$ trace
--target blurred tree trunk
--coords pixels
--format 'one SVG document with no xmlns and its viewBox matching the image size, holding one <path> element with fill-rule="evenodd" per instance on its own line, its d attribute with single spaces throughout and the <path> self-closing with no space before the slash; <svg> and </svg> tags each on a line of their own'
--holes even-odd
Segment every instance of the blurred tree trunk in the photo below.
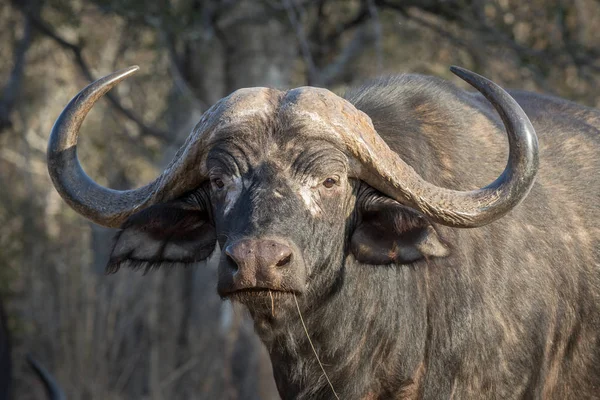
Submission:
<svg viewBox="0 0 600 400">
<path fill-rule="evenodd" d="M 265 21 L 251 20 L 267 13 L 265 9 L 262 13 L 255 1 L 243 1 L 238 4 L 237 9 L 230 13 L 227 18 L 223 21 L 221 30 L 227 54 L 226 71 L 226 90 L 230 92 L 242 87 L 257 86 L 286 87 L 290 84 L 293 68 L 293 61 L 297 53 L 296 41 L 289 28 L 282 21 L 271 18 Z"/>
</svg>

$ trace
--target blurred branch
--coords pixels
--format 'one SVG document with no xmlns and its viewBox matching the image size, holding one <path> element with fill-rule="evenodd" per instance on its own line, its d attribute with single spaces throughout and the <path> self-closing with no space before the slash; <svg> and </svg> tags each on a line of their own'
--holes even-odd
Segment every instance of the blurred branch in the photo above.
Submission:
<svg viewBox="0 0 600 400">
<path fill-rule="evenodd" d="M 199 362 L 198 357 L 192 357 L 184 364 L 171 372 L 168 376 L 161 380 L 158 386 L 162 392 L 165 388 L 174 383 L 186 373 L 195 367 Z"/>
<path fill-rule="evenodd" d="M 204 111 L 208 109 L 208 105 L 197 96 L 182 72 L 180 63 L 178 62 L 178 58 L 175 47 L 175 44 L 166 30 L 162 28 L 158 28 L 163 43 L 167 51 L 169 62 L 169 69 L 173 78 L 176 87 L 182 94 L 188 98 L 194 107 L 201 111 Z"/>
<path fill-rule="evenodd" d="M 32 26 L 31 19 L 26 15 L 24 15 L 24 23 L 22 36 L 14 48 L 13 57 L 13 67 L 7 82 L 0 97 L 0 134 L 4 129 L 12 127 L 11 114 L 14 107 L 20 91 L 23 76 L 25 68 L 26 54 L 31 44 L 32 34 Z"/>
<path fill-rule="evenodd" d="M 570 50 L 567 41 L 560 51 L 534 49 L 519 43 L 510 35 L 490 23 L 480 8 L 474 7 L 471 13 L 466 13 L 464 8 L 449 7 L 435 2 L 405 2 L 397 3 L 390 0 L 375 0 L 379 6 L 393 10 L 446 38 L 468 51 L 476 59 L 483 59 L 482 55 L 496 48 L 498 43 L 510 49 L 520 62 L 521 66 L 529 70 L 537 85 L 543 88 L 545 92 L 554 93 L 546 81 L 546 76 L 540 67 L 550 64 L 565 68 L 572 64 L 576 67 L 581 75 L 583 66 L 599 71 L 600 67 L 594 64 L 599 60 L 588 56 L 572 57 L 572 63 L 564 59 L 564 55 L 578 53 L 574 50 Z M 456 23 L 460 28 L 476 34 L 476 41 L 462 38 L 411 11 L 420 11 L 446 21 Z M 491 43 L 496 46 L 488 46 L 484 43 Z"/>
<path fill-rule="evenodd" d="M 266 2 L 270 8 L 275 11 L 286 11 L 287 7 L 285 3 L 280 0 L 269 0 Z M 295 6 L 298 7 L 304 7 L 325 2 L 322 0 L 294 0 Z"/>
<path fill-rule="evenodd" d="M 0 159 L 11 164 L 20 169 L 24 171 L 28 171 L 41 177 L 47 177 L 48 173 L 47 170 L 47 166 L 45 162 L 40 160 L 27 160 L 25 156 L 11 149 L 4 148 L 0 150 Z"/>
<path fill-rule="evenodd" d="M 359 56 L 367 44 L 373 40 L 373 35 L 366 32 L 365 29 L 357 29 L 351 41 L 347 44 L 336 58 L 332 62 L 322 69 L 319 77 L 319 81 L 314 83 L 315 85 L 322 86 L 329 86 L 335 81 L 337 77 L 344 73 L 352 60 Z"/>
<path fill-rule="evenodd" d="M 336 27 L 332 32 L 324 33 L 324 29 L 329 23 L 326 18 L 324 10 L 327 0 L 318 0 L 304 3 L 316 6 L 316 18 L 310 34 L 310 43 L 301 27 L 295 27 L 297 32 L 302 32 L 301 46 L 303 53 L 312 46 L 311 61 L 314 71 L 308 84 L 318 86 L 330 86 L 342 75 L 347 71 L 348 65 L 361 54 L 365 47 L 375 39 L 382 39 L 382 33 L 376 3 L 371 0 L 361 0 L 360 7 L 354 16 Z M 373 32 L 367 32 L 363 24 L 371 18 L 376 19 Z M 378 67 L 382 67 L 382 46 L 381 41 L 377 43 Z M 354 31 L 352 39 L 347 43 L 340 45 L 343 34 Z M 337 55 L 331 62 L 328 57 L 338 49 Z M 281 0 L 284 4 L 292 1 L 299 7 L 298 0 Z M 307 62 L 307 56 L 304 56 L 305 62 Z"/>
<path fill-rule="evenodd" d="M 330 44 L 338 39 L 344 33 L 352 29 L 357 27 L 371 17 L 371 13 L 369 12 L 369 8 L 363 2 L 361 8 L 355 17 L 343 24 L 326 38 L 325 42 Z M 321 23 L 317 20 L 317 24 Z"/>
<path fill-rule="evenodd" d="M 36 30 L 50 38 L 62 47 L 68 50 L 74 55 L 75 61 L 86 80 L 92 82 L 96 80 L 93 75 L 89 66 L 83 57 L 82 52 L 82 47 L 72 43 L 63 38 L 54 31 L 51 26 L 44 21 L 39 17 L 30 13 L 26 8 L 15 2 L 16 5 L 31 22 Z M 131 110 L 122 105 L 115 94 L 108 92 L 105 96 L 113 106 L 116 109 L 123 115 L 135 123 L 140 128 L 142 135 L 149 135 L 160 139 L 164 141 L 169 141 L 170 137 L 169 133 L 150 126 L 144 123 L 142 119 Z"/>
<path fill-rule="evenodd" d="M 207 103 L 200 98 L 198 96 L 186 78 L 180 58 L 177 53 L 173 32 L 169 29 L 171 24 L 167 23 L 162 15 L 155 15 L 149 14 L 131 15 L 131 13 L 126 13 L 128 19 L 132 19 L 151 28 L 156 30 L 161 41 L 167 53 L 169 63 L 169 67 L 176 89 L 191 101 L 193 107 L 201 111 L 208 109 Z M 120 16 L 123 11 L 114 8 L 106 4 L 97 4 L 100 9 L 104 12 L 109 12 Z M 172 6 L 166 1 L 164 5 L 166 11 Z M 187 35 L 182 34 L 179 36 L 198 36 L 198 33 L 190 34 L 189 31 Z M 165 13 L 170 16 L 170 11 Z"/>
<path fill-rule="evenodd" d="M 561 5 L 557 6 L 555 12 L 557 15 L 557 25 L 560 31 L 564 44 L 565 49 L 572 62 L 578 69 L 580 74 L 588 76 L 587 72 L 582 70 L 585 67 L 589 67 L 596 71 L 600 71 L 600 67 L 596 66 L 595 64 L 600 57 L 600 53 L 596 50 L 586 48 L 579 43 L 576 38 L 577 34 L 572 32 L 569 28 L 566 21 L 568 12 L 567 5 L 561 2 Z M 580 24 L 578 23 L 576 28 L 581 28 Z"/>
<path fill-rule="evenodd" d="M 307 85 L 320 86 L 329 86 L 341 75 L 345 72 L 347 67 L 355 58 L 359 56 L 366 45 L 374 39 L 379 39 L 377 44 L 378 66 L 382 70 L 382 31 L 379 21 L 377 9 L 373 0 L 361 0 L 361 7 L 355 16 L 339 26 L 331 33 L 324 35 L 322 28 L 328 24 L 324 12 L 326 0 L 279 0 L 279 5 L 269 4 L 272 10 L 284 10 L 299 43 L 301 55 L 307 67 L 306 81 Z M 339 53 L 332 61 L 325 65 L 321 60 L 327 58 L 332 53 L 331 48 L 335 47 L 335 43 L 341 40 L 343 34 L 355 30 L 355 34 L 350 42 L 341 47 Z M 309 35 L 307 33 L 302 20 L 302 15 L 308 6 L 316 6 L 316 19 Z M 362 24 L 371 18 L 375 19 L 375 25 L 372 34 L 364 32 Z"/>
<path fill-rule="evenodd" d="M 475 2 L 469 5 L 458 6 L 451 1 L 408 1 L 395 2 L 391 0 L 374 0 L 378 6 L 399 12 L 408 18 L 417 20 L 414 15 L 408 11 L 413 8 L 441 18 L 449 22 L 456 22 L 462 28 L 478 34 L 478 40 L 482 39 L 489 42 L 504 44 L 516 53 L 522 59 L 534 59 L 545 62 L 549 60 L 564 68 L 569 63 L 564 60 L 564 51 L 574 55 L 572 64 L 589 67 L 600 72 L 600 66 L 596 65 L 600 54 L 590 49 L 583 51 L 580 44 L 573 41 L 565 40 L 563 48 L 558 51 L 534 49 L 519 43 L 510 35 L 493 25 L 489 23 L 479 3 Z M 428 27 L 432 29 L 432 24 L 428 23 Z M 499 13 L 504 12 L 498 8 Z M 563 37 L 565 32 L 563 27 Z"/>
<path fill-rule="evenodd" d="M 311 85 L 313 81 L 317 79 L 317 71 L 313 60 L 309 43 L 301 22 L 296 14 L 296 0 L 281 0 L 288 17 L 290 23 L 296 32 L 296 36 L 299 42 L 302 55 L 307 66 L 307 84 Z"/>
<path fill-rule="evenodd" d="M 383 69 L 383 32 L 380 19 L 378 10 L 375 4 L 374 0 L 367 0 L 367 3 L 370 16 L 373 21 L 374 28 L 375 42 L 375 46 L 377 61 L 377 72 L 380 73 Z"/>
<path fill-rule="evenodd" d="M 472 58 L 477 61 L 479 65 L 484 58 L 483 55 L 489 50 L 477 43 L 465 40 L 455 35 L 449 31 L 418 16 L 413 13 L 406 13 L 405 16 L 410 19 L 448 39 L 456 45 L 463 48 L 468 51 Z M 512 48 L 517 54 L 522 66 L 523 66 L 532 72 L 532 78 L 536 83 L 539 86 L 548 93 L 553 94 L 554 92 L 544 79 L 543 75 L 536 66 L 526 61 L 525 53 L 519 53 L 517 48 Z"/>
</svg>

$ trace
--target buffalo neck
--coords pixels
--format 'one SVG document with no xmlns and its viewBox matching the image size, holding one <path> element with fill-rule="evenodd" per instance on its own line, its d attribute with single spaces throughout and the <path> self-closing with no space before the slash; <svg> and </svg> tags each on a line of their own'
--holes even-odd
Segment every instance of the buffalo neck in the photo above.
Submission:
<svg viewBox="0 0 600 400">
<path fill-rule="evenodd" d="M 276 382 L 282 399 L 334 399 L 333 389 L 340 398 L 404 398 L 417 391 L 420 377 L 423 372 L 427 333 L 427 308 L 422 296 L 416 295 L 426 291 L 426 270 L 407 266 L 369 266 L 355 262 L 352 257 L 348 257 L 336 278 L 336 282 L 328 292 L 320 296 L 308 294 L 297 297 L 300 315 L 293 300 L 283 316 L 271 325 L 266 324 L 254 315 L 255 325 L 270 354 Z"/>
</svg>

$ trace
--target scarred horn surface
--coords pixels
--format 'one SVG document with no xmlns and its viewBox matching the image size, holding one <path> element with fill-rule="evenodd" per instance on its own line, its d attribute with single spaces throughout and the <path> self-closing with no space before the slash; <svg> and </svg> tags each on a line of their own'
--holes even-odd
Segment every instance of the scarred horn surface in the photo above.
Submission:
<svg viewBox="0 0 600 400">
<path fill-rule="evenodd" d="M 204 161 L 211 140 L 216 140 L 219 136 L 212 134 L 232 125 L 244 125 L 249 126 L 273 113 L 279 92 L 263 88 L 242 89 L 221 100 L 205 112 L 184 145 L 179 150 L 171 163 L 155 181 L 138 189 L 121 191 L 109 189 L 97 184 L 83 171 L 77 156 L 77 142 L 80 128 L 87 114 L 98 100 L 114 86 L 137 71 L 138 66 L 132 66 L 99 79 L 86 87 L 73 98 L 65 108 L 56 121 L 51 132 L 47 154 L 49 173 L 56 188 L 65 201 L 81 215 L 101 225 L 109 227 L 119 227 L 132 214 L 158 202 L 167 201 L 195 188 L 207 179 Z"/>
<path fill-rule="evenodd" d="M 335 142 L 342 142 L 349 157 L 353 162 L 351 175 L 364 181 L 397 201 L 420 211 L 433 221 L 448 226 L 464 228 L 478 227 L 490 223 L 504 215 L 525 198 L 532 186 L 538 167 L 538 145 L 535 131 L 524 111 L 510 95 L 497 85 L 481 76 L 462 68 L 452 66 L 451 71 L 473 86 L 487 98 L 499 113 L 507 130 L 510 148 L 507 166 L 502 174 L 488 186 L 474 191 L 459 191 L 438 187 L 425 181 L 391 149 L 376 132 L 369 117 L 344 100 L 325 89 L 301 88 L 287 92 L 282 110 L 290 115 L 286 118 L 308 126 L 323 137 L 328 136 Z"/>
</svg>

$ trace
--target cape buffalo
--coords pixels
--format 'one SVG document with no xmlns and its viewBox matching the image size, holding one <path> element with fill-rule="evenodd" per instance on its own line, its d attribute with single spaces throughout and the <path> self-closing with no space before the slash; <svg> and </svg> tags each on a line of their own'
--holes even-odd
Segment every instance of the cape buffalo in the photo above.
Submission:
<svg viewBox="0 0 600 400">
<path fill-rule="evenodd" d="M 55 187 L 70 206 L 95 223 L 119 229 L 108 267 L 111 273 L 123 266 L 150 268 L 205 260 L 219 246 L 218 295 L 244 304 L 252 315 L 257 332 L 270 353 L 279 394 L 285 399 L 493 399 L 600 399 L 600 112 L 562 99 L 519 91 L 507 92 L 485 78 L 456 66 L 451 70 L 479 92 L 465 91 L 442 79 L 417 75 L 403 75 L 375 80 L 340 97 L 323 88 L 305 87 L 284 91 L 266 88 L 240 89 L 210 107 L 168 167 L 154 182 L 136 190 L 116 191 L 99 186 L 83 172 L 75 152 L 80 125 L 93 104 L 111 88 L 138 69 L 134 66 L 96 81 L 72 99 L 53 126 L 48 151 L 48 166 Z"/>
</svg>

